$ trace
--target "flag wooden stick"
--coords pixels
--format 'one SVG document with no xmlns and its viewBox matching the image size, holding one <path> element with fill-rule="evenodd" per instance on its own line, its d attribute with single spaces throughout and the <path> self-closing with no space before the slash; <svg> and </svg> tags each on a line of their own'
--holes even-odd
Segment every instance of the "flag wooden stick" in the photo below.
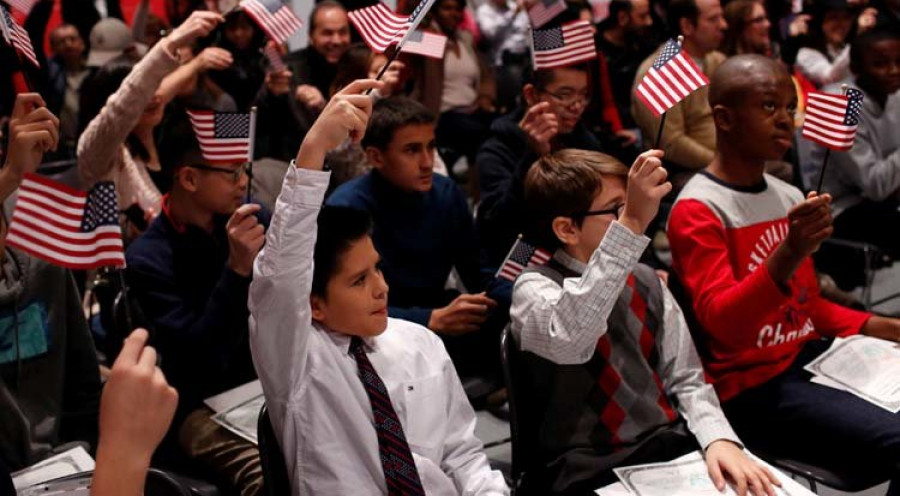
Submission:
<svg viewBox="0 0 900 496">
<path fill-rule="evenodd" d="M 257 107 L 253 106 L 250 110 L 250 123 L 249 146 L 249 151 L 248 155 L 249 163 L 247 172 L 248 176 L 248 182 L 246 198 L 246 203 L 251 203 L 251 195 L 253 176 L 253 165 L 255 146 L 256 123 L 257 119 Z"/>
<path fill-rule="evenodd" d="M 815 190 L 817 194 L 821 194 L 826 170 L 828 162 L 830 157 L 831 149 L 826 147 L 826 151 L 824 157 L 821 171 L 816 190 Z M 846 83 L 841 86 L 842 90 L 842 94 L 846 95 L 849 87 Z"/>
<path fill-rule="evenodd" d="M 380 70 L 377 75 L 375 79 L 380 81 L 381 79 L 387 71 L 390 65 L 396 60 L 399 55 L 401 51 L 399 45 L 395 45 L 394 48 L 385 64 Z M 366 91 L 365 95 L 370 95 L 374 89 L 371 88 Z"/>
<path fill-rule="evenodd" d="M 130 304 L 130 299 L 128 295 L 128 286 L 124 274 L 124 267 L 117 270 L 121 287 L 120 295 L 123 300 L 124 305 L 123 309 L 124 311 L 125 323 L 129 333 L 134 330 L 132 315 Z"/>
</svg>

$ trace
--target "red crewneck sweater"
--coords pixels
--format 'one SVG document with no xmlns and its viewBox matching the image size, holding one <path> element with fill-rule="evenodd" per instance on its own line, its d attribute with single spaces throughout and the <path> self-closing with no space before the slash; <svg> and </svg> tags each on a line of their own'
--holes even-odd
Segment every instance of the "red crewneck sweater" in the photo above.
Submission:
<svg viewBox="0 0 900 496">
<path fill-rule="evenodd" d="M 672 252 L 674 269 L 686 289 L 705 337 L 704 366 L 723 402 L 747 389 L 763 384 L 788 368 L 807 341 L 824 336 L 845 336 L 857 333 L 871 315 L 837 305 L 822 298 L 811 259 L 804 260 L 791 279 L 789 294 L 778 287 L 767 270 L 765 260 L 785 238 L 789 229 L 787 214 L 790 208 L 803 200 L 802 192 L 791 185 L 769 175 L 756 187 L 747 188 L 728 185 L 703 171 L 690 180 L 677 199 L 670 216 L 667 230 Z"/>
</svg>

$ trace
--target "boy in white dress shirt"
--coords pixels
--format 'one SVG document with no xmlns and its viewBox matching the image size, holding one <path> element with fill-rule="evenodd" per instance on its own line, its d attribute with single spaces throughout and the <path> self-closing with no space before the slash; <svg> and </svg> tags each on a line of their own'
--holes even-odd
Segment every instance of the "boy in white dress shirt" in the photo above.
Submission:
<svg viewBox="0 0 900 496">
<path fill-rule="evenodd" d="M 364 213 L 345 208 L 321 207 L 331 173 L 322 170 L 325 153 L 349 138 L 358 142 L 365 131 L 373 102 L 362 92 L 383 86 L 379 81 L 356 81 L 332 98 L 308 134 L 285 177 L 265 245 L 255 263 L 249 299 L 251 344 L 254 361 L 263 387 L 273 427 L 285 455 L 294 495 L 388 494 L 393 495 L 504 495 L 510 493 L 501 474 L 490 469 L 480 441 L 474 435 L 476 419 L 440 338 L 419 325 L 386 317 L 388 288 L 378 267 L 379 257 L 369 235 L 369 221 Z"/>
</svg>

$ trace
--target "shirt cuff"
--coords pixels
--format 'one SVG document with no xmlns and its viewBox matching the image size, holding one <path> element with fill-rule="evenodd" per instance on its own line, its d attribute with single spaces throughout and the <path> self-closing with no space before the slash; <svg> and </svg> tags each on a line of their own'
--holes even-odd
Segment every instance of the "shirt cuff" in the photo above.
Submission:
<svg viewBox="0 0 900 496">
<path fill-rule="evenodd" d="M 314 208 L 320 208 L 323 202 L 329 184 L 331 171 L 319 171 L 300 168 L 296 166 L 293 160 L 284 177 L 281 196 L 290 205 L 301 205 Z"/>
<path fill-rule="evenodd" d="M 617 221 L 613 221 L 602 239 L 598 249 L 611 254 L 617 259 L 621 259 L 632 265 L 638 261 L 651 240 L 646 236 L 642 234 L 636 234 L 628 228 Z"/>
<path fill-rule="evenodd" d="M 699 430 L 695 434 L 698 443 L 701 447 L 705 452 L 711 444 L 718 440 L 726 440 L 734 443 L 743 449 L 745 447 L 727 421 L 723 417 L 721 421 L 715 422 L 708 422 Z"/>
</svg>

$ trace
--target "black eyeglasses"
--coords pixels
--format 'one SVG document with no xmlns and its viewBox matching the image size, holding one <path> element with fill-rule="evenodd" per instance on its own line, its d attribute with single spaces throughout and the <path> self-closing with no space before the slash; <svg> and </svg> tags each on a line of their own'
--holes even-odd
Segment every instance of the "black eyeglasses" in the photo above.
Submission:
<svg viewBox="0 0 900 496">
<path fill-rule="evenodd" d="M 234 170 L 225 168 L 208 166 L 201 164 L 195 164 L 188 166 L 196 169 L 210 171 L 227 173 L 231 175 L 232 182 L 237 183 L 239 182 L 241 177 L 245 174 L 249 174 L 249 162 L 243 164 Z"/>
<path fill-rule="evenodd" d="M 621 213 L 624 209 L 625 204 L 619 204 L 612 208 L 600 210 L 589 211 L 579 212 L 572 215 L 571 217 L 576 218 L 584 218 L 590 216 L 613 215 L 616 221 L 618 220 Z"/>
</svg>

